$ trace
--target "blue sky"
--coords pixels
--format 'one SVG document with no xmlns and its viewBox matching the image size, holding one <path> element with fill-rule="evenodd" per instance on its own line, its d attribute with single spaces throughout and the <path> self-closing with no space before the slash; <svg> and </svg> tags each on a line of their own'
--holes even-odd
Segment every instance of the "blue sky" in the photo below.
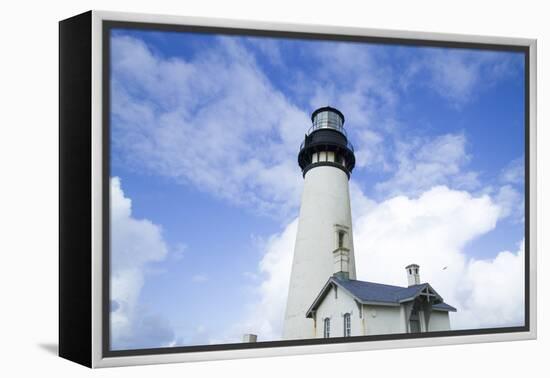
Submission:
<svg viewBox="0 0 550 378">
<path fill-rule="evenodd" d="M 425 281 L 430 281 L 445 299 L 460 310 L 452 320 L 453 328 L 477 328 L 523 324 L 523 251 L 524 61 L 520 53 L 275 38 L 129 30 L 112 30 L 111 138 L 112 255 L 112 344 L 115 349 L 238 342 L 242 333 L 258 333 L 261 340 L 278 340 L 284 307 L 302 180 L 296 158 L 300 142 L 310 125 L 309 114 L 319 106 L 332 105 L 346 114 L 345 126 L 356 151 L 357 165 L 350 182 L 358 279 L 405 285 L 404 260 L 419 259 Z M 442 274 L 439 263 L 452 264 Z M 389 242 L 408 246 L 406 252 Z"/>
</svg>

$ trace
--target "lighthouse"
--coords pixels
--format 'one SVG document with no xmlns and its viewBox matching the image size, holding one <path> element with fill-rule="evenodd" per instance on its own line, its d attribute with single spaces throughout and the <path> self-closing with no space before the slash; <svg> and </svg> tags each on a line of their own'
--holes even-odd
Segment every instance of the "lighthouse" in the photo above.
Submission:
<svg viewBox="0 0 550 378">
<path fill-rule="evenodd" d="M 298 227 L 294 250 L 288 296 L 285 314 L 283 332 L 283 339 L 304 339 L 316 337 L 314 320 L 306 316 L 309 306 L 329 277 L 333 276 L 348 280 L 356 280 L 349 187 L 348 182 L 355 164 L 355 155 L 344 128 L 344 115 L 337 109 L 327 106 L 315 110 L 311 115 L 312 125 L 306 134 L 298 155 L 298 162 L 304 178 L 304 187 L 301 202 Z"/>
</svg>

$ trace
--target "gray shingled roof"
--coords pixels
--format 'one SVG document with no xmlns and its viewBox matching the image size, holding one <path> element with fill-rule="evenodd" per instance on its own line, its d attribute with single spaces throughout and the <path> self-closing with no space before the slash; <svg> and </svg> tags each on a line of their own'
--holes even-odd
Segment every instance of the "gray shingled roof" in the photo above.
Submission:
<svg viewBox="0 0 550 378">
<path fill-rule="evenodd" d="M 438 304 L 436 304 L 431 307 L 434 309 L 438 309 L 444 311 L 449 311 L 456 312 L 457 310 L 457 309 L 450 305 L 444 302 Z"/>
<path fill-rule="evenodd" d="M 337 277 L 331 277 L 309 310 L 313 310 L 324 296 L 327 288 L 330 287 L 330 283 L 333 282 L 347 291 L 360 302 L 365 303 L 379 303 L 382 305 L 396 305 L 413 299 L 423 290 L 428 287 L 431 292 L 435 293 L 441 302 L 433 305 L 432 309 L 444 311 L 457 311 L 455 308 L 443 302 L 443 300 L 428 283 L 425 283 L 408 287 L 403 287 L 363 281 L 344 279 Z"/>
<path fill-rule="evenodd" d="M 427 284 L 416 285 L 409 287 L 402 287 L 382 284 L 364 281 L 353 280 L 349 280 L 333 277 L 332 280 L 336 282 L 360 300 L 364 302 L 373 302 L 398 303 L 402 300 L 415 297 L 418 292 L 425 288 Z"/>
</svg>

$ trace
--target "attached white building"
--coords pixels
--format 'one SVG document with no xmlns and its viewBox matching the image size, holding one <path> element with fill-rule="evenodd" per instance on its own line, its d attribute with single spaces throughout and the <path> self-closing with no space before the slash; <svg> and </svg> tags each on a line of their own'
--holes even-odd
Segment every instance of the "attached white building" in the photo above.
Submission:
<svg viewBox="0 0 550 378">
<path fill-rule="evenodd" d="M 377 283 L 348 279 L 342 271 L 330 277 L 306 313 L 306 317 L 313 319 L 313 331 L 316 338 L 356 336 L 399 333 L 408 333 L 450 330 L 449 312 L 457 309 L 445 303 L 439 294 L 427 283 L 414 283 L 407 287 L 394 286 Z M 406 268 L 409 276 L 419 277 L 417 265 L 411 265 Z"/>
</svg>

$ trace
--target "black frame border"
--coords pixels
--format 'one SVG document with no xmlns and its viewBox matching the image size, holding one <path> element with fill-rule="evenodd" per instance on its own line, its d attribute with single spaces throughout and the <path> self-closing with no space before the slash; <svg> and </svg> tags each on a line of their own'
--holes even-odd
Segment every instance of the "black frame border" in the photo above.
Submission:
<svg viewBox="0 0 550 378">
<path fill-rule="evenodd" d="M 92 96 L 92 12 L 88 11 L 59 22 L 59 183 L 59 248 L 58 252 L 59 284 L 58 288 L 59 300 L 58 309 L 59 313 L 58 328 L 59 356 L 88 367 L 92 367 L 92 271 L 90 263 L 92 256 L 91 236 L 92 218 L 92 178 L 91 174 L 92 164 Z"/>
<path fill-rule="evenodd" d="M 530 89 L 530 47 L 521 45 L 477 42 L 466 42 L 431 40 L 427 39 L 367 36 L 274 30 L 156 23 L 130 21 L 102 20 L 102 126 L 103 136 L 102 147 L 103 151 L 102 224 L 103 229 L 102 256 L 102 357 L 117 357 L 234 350 L 285 347 L 390 340 L 417 339 L 459 336 L 530 332 L 530 206 Z M 110 222 L 110 78 L 110 31 L 117 28 L 157 31 L 221 34 L 237 36 L 272 37 L 292 39 L 325 40 L 397 45 L 519 52 L 524 54 L 524 112 L 525 146 L 524 158 L 525 180 L 524 184 L 525 196 L 525 219 L 524 236 L 525 240 L 524 285 L 524 326 L 443 331 L 415 334 L 397 334 L 362 336 L 321 339 L 308 339 L 227 344 L 205 345 L 119 350 L 110 350 Z"/>
</svg>

